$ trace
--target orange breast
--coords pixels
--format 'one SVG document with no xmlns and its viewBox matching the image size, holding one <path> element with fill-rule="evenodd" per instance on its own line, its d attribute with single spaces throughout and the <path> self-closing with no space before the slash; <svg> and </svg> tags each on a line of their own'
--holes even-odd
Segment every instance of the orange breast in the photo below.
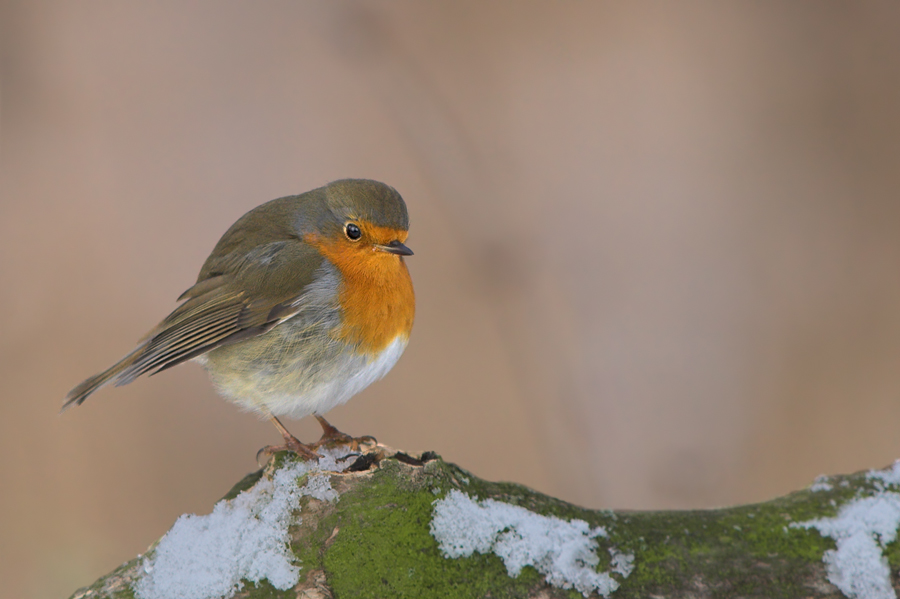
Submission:
<svg viewBox="0 0 900 599">
<path fill-rule="evenodd" d="M 343 323 L 336 336 L 345 341 L 357 345 L 362 353 L 373 354 L 379 353 L 398 337 L 408 338 L 413 324 L 415 309 L 414 291 L 408 269 L 402 257 L 374 250 L 370 247 L 349 244 L 341 240 L 330 243 L 317 238 L 306 237 L 306 241 L 317 247 L 341 272 L 343 279 L 338 298 L 342 309 Z"/>
</svg>

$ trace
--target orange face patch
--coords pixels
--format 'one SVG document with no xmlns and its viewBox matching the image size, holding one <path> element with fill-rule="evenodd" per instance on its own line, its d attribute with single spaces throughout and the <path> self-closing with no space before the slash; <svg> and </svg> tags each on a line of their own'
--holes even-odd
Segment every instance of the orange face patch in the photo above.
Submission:
<svg viewBox="0 0 900 599">
<path fill-rule="evenodd" d="M 392 241 L 405 242 L 408 231 L 373 225 L 364 221 L 354 221 L 362 232 L 361 238 L 353 242 L 342 233 L 334 238 L 306 235 L 304 240 L 318 249 L 339 270 L 343 277 L 339 297 L 343 318 L 342 326 L 336 334 L 337 338 L 357 345 L 362 353 L 378 354 L 399 336 L 408 337 L 412 327 L 415 311 L 415 301 L 412 283 L 406 264 L 401 257 L 377 249 L 376 245 L 386 245 Z"/>
</svg>

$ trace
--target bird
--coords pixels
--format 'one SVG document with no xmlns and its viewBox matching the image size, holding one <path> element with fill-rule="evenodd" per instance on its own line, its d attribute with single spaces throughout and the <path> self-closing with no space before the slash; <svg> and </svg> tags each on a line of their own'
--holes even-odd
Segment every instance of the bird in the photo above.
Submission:
<svg viewBox="0 0 900 599">
<path fill-rule="evenodd" d="M 218 392 L 228 400 L 271 421 L 283 437 L 284 445 L 263 448 L 268 454 L 289 449 L 304 459 L 318 459 L 317 449 L 328 443 L 360 441 L 335 429 L 322 415 L 389 373 L 407 346 L 415 317 L 415 294 L 405 258 L 414 254 L 405 244 L 410 224 L 406 204 L 396 189 L 372 179 L 342 179 L 304 193 L 271 200 L 247 212 L 224 233 L 203 265 L 195 283 L 177 299 L 182 303 L 139 341 L 135 349 L 107 369 L 83 381 L 66 395 L 61 412 L 81 403 L 105 385 L 124 386 L 144 374 L 153 375 L 188 360 L 202 364 Z M 279 420 L 279 415 L 299 418 L 315 415 L 324 432 L 314 444 L 301 443 Z"/>
</svg>

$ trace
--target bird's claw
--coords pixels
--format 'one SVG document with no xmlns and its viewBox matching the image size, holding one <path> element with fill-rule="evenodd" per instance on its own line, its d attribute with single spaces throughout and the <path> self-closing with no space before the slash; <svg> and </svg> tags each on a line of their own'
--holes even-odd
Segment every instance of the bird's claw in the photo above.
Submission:
<svg viewBox="0 0 900 599">
<path fill-rule="evenodd" d="M 304 444 L 296 439 L 285 439 L 286 444 L 277 446 L 272 445 L 261 448 L 257 453 L 256 457 L 258 464 L 261 456 L 265 456 L 267 460 L 277 453 L 284 451 L 289 451 L 294 453 L 303 460 L 313 460 L 318 461 L 322 456 L 315 451 L 316 446 L 311 446 Z"/>
</svg>

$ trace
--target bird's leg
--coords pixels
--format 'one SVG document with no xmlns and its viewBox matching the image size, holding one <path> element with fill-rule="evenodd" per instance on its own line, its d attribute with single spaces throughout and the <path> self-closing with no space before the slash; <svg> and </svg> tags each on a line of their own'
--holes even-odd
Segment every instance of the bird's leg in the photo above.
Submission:
<svg viewBox="0 0 900 599">
<path fill-rule="evenodd" d="M 317 448 L 324 446 L 330 446 L 342 444 L 346 444 L 350 446 L 351 450 L 358 451 L 361 443 L 377 443 L 373 436 L 365 436 L 357 438 L 346 434 L 337 429 L 321 416 L 316 413 L 315 417 L 323 429 L 323 433 L 321 437 L 312 447 Z"/>
<path fill-rule="evenodd" d="M 304 444 L 291 434 L 281 422 L 272 414 L 268 413 L 269 419 L 282 435 L 284 440 L 284 446 L 268 446 L 263 448 L 258 452 L 257 457 L 261 454 L 272 455 L 280 451 L 291 451 L 302 458 L 307 459 L 318 460 L 321 456 L 315 452 L 316 445 L 312 446 Z"/>
<path fill-rule="evenodd" d="M 317 445 L 327 442 L 342 442 L 346 443 L 351 441 L 352 437 L 338 430 L 320 415 L 314 415 L 321 426 L 323 430 L 322 436 L 317 443 Z"/>
</svg>

